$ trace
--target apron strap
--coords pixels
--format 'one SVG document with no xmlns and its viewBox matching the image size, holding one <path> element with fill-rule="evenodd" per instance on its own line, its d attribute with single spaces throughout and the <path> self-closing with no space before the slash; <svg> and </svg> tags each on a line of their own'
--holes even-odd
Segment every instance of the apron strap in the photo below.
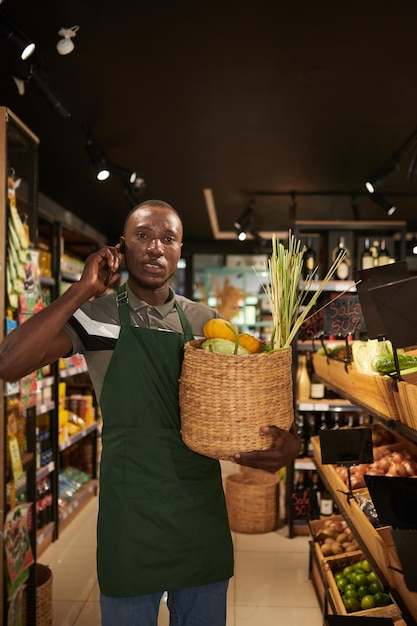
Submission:
<svg viewBox="0 0 417 626">
<path fill-rule="evenodd" d="M 116 302 L 118 307 L 121 326 L 131 326 L 131 322 L 129 313 L 126 283 L 122 283 L 117 290 Z M 182 308 L 175 299 L 174 305 L 178 313 L 184 336 L 184 342 L 186 342 L 194 339 L 190 324 Z"/>
<path fill-rule="evenodd" d="M 176 300 L 175 300 L 174 304 L 179 316 L 184 335 L 184 342 L 190 341 L 194 339 L 194 336 L 191 329 L 191 326 L 182 308 Z"/>
<path fill-rule="evenodd" d="M 116 302 L 118 307 L 119 315 L 121 326 L 131 326 L 128 305 L 128 298 L 127 294 L 126 283 L 122 283 L 124 284 L 120 285 L 117 291 Z"/>
</svg>

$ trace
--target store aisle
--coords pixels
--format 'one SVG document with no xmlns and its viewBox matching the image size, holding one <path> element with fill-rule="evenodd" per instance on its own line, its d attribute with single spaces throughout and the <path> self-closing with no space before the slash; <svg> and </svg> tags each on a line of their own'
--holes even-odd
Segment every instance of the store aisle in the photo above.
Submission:
<svg viewBox="0 0 417 626">
<path fill-rule="evenodd" d="M 287 539 L 287 528 L 282 528 L 274 532 L 257 535 L 233 533 L 235 549 L 235 575 L 230 584 L 228 595 L 228 626 L 322 626 L 322 617 L 311 582 L 308 578 L 308 537 L 299 536 L 292 539 Z M 96 574 L 95 557 L 97 498 L 93 499 L 62 533 L 58 541 L 49 546 L 39 558 L 40 562 L 50 566 L 53 572 L 53 594 L 54 626 L 100 626 L 99 597 Z M 158 626 L 168 626 L 168 611 L 162 602 Z M 222 463 L 223 476 L 236 469 L 232 464 Z"/>
</svg>

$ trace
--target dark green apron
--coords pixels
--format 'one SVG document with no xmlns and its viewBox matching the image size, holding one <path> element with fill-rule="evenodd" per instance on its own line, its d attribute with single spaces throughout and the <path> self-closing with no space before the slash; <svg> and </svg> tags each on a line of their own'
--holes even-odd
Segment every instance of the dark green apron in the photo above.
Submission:
<svg viewBox="0 0 417 626">
<path fill-rule="evenodd" d="M 98 574 L 100 589 L 104 595 L 116 597 L 132 596 L 210 583 L 228 579 L 233 575 L 233 552 L 219 465 L 217 461 L 193 452 L 183 444 L 180 434 L 178 391 L 184 342 L 193 338 L 189 324 L 180 306 L 176 304 L 184 334 L 131 326 L 126 291 L 123 285 L 118 294 L 120 335 L 104 380 L 101 396 L 101 409 L 103 417 L 103 446 L 100 473 L 100 501 L 98 527 Z"/>
</svg>

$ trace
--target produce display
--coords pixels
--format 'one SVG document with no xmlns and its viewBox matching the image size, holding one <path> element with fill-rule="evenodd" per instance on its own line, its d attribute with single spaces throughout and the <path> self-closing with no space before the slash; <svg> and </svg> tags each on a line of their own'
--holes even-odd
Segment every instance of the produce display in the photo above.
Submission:
<svg viewBox="0 0 417 626">
<path fill-rule="evenodd" d="M 397 477 L 417 477 L 417 458 L 409 449 L 406 443 L 397 443 L 392 445 L 380 446 L 373 449 L 374 462 L 370 464 L 363 464 L 352 466 L 350 470 L 351 476 L 351 484 L 353 490 L 364 488 L 366 487 L 364 475 L 373 475 Z M 347 471 L 347 467 L 335 466 L 335 470 L 344 483 L 348 485 Z"/>
<path fill-rule="evenodd" d="M 374 571 L 366 558 L 363 558 L 355 562 L 336 568 L 333 572 L 334 581 L 341 597 L 347 613 L 353 613 L 358 611 L 371 609 L 378 607 L 386 606 L 393 603 L 390 595 L 385 592 Z"/>
<path fill-rule="evenodd" d="M 365 341 L 361 340 L 355 340 L 351 342 L 350 347 L 351 354 L 349 356 L 345 345 L 329 345 L 325 347 L 321 347 L 317 350 L 317 354 L 337 360 L 344 361 L 350 357 L 355 365 L 357 372 L 370 375 L 392 375 L 396 373 L 396 365 L 391 342 L 387 340 L 380 341 L 376 339 L 369 339 Z M 400 370 L 400 374 L 417 372 L 417 355 L 408 353 L 401 348 L 396 350 Z"/>
<path fill-rule="evenodd" d="M 359 549 L 357 542 L 348 526 L 344 520 L 329 518 L 330 519 L 321 520 L 319 525 L 314 528 L 313 539 L 320 547 L 323 557 L 328 557 L 350 553 Z"/>
</svg>

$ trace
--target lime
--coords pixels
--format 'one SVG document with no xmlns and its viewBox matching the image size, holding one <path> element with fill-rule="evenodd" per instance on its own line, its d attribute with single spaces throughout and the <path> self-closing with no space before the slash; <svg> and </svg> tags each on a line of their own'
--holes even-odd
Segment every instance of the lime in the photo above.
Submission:
<svg viewBox="0 0 417 626">
<path fill-rule="evenodd" d="M 364 585 L 360 586 L 359 586 L 357 590 L 358 596 L 359 600 L 360 599 L 366 595 L 369 595 L 370 593 L 369 587 Z"/>
<path fill-rule="evenodd" d="M 340 571 L 341 572 L 336 572 L 334 575 L 334 577 L 336 581 L 340 579 L 341 578 L 345 577 L 344 573 Z"/>
<path fill-rule="evenodd" d="M 363 586 L 368 584 L 368 582 L 367 575 L 364 573 L 357 572 L 353 582 L 359 587 L 359 586 Z"/>
<path fill-rule="evenodd" d="M 383 590 L 382 586 L 379 581 L 371 581 L 373 582 L 369 583 L 369 589 L 371 594 L 374 595 L 379 592 L 382 592 Z"/>
<path fill-rule="evenodd" d="M 344 576 L 348 576 L 353 570 L 353 566 L 351 565 L 349 565 L 344 568 L 342 573 L 343 573 Z"/>
<path fill-rule="evenodd" d="M 372 570 L 371 565 L 370 565 L 368 560 L 367 559 L 363 559 L 362 562 L 362 568 L 366 573 L 370 573 Z"/>
<path fill-rule="evenodd" d="M 344 596 L 347 600 L 347 598 L 354 598 L 358 599 L 359 598 L 357 589 L 356 588 L 350 589 L 346 589 L 345 587 L 343 594 L 344 592 Z"/>
<path fill-rule="evenodd" d="M 349 582 L 347 578 L 345 577 L 340 577 L 336 582 L 337 588 L 341 591 L 343 591 L 345 587 L 348 583 Z"/>
<path fill-rule="evenodd" d="M 392 603 L 390 596 L 387 593 L 383 592 L 378 592 L 374 594 L 374 596 L 375 606 L 379 607 L 388 605 Z"/>
<path fill-rule="evenodd" d="M 361 570 L 363 571 L 362 565 L 362 561 L 360 560 L 353 564 L 353 569 L 356 571 Z"/>
<path fill-rule="evenodd" d="M 378 580 L 378 579 L 375 573 L 376 572 L 371 571 L 371 572 L 367 574 L 367 578 L 369 582 L 379 581 Z"/>
<path fill-rule="evenodd" d="M 355 584 L 350 582 L 345 586 L 344 590 L 345 594 L 348 590 L 352 590 L 352 589 L 356 591 L 357 588 Z"/>
<path fill-rule="evenodd" d="M 365 609 L 370 609 L 375 607 L 375 603 L 374 596 L 369 594 L 370 595 L 365 595 L 361 600 L 360 605 L 362 609 L 367 610 Z"/>
<path fill-rule="evenodd" d="M 351 597 L 347 598 L 345 598 L 344 603 L 345 608 L 348 613 L 353 613 L 351 612 L 359 611 L 361 608 L 361 604 L 360 602 L 357 598 Z"/>
</svg>

